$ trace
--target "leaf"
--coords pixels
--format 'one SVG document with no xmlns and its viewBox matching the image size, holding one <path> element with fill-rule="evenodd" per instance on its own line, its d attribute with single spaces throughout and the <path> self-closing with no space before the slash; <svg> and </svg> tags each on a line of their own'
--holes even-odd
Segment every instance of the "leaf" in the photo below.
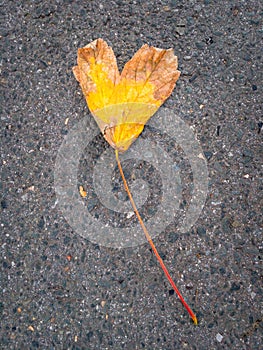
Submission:
<svg viewBox="0 0 263 350">
<path fill-rule="evenodd" d="M 79 82 L 87 102 L 88 106 L 103 134 L 112 147 L 120 151 L 126 151 L 134 140 L 139 136 L 148 120 L 171 94 L 173 90 L 180 73 L 177 69 L 177 58 L 174 54 L 172 49 L 165 50 L 144 45 L 142 47 L 125 66 L 120 76 L 117 65 L 116 58 L 111 47 L 108 46 L 106 42 L 101 39 L 97 39 L 83 48 L 78 49 L 77 66 L 73 68 L 74 75 Z"/>
<path fill-rule="evenodd" d="M 164 50 L 144 45 L 124 67 L 121 76 L 118 70 L 115 56 L 111 48 L 101 39 L 97 39 L 85 47 L 78 50 L 78 65 L 73 68 L 74 75 L 80 84 L 90 110 L 93 115 L 105 138 L 115 150 L 116 158 L 125 189 L 128 195 L 134 211 L 149 243 L 167 278 L 193 320 L 194 324 L 197 324 L 197 318 L 178 290 L 157 250 L 147 229 L 139 213 L 125 178 L 119 158 L 119 151 L 126 151 L 134 140 L 138 137 L 147 121 L 170 95 L 180 74 L 177 68 L 177 58 L 174 54 L 172 49 Z M 86 198 L 87 192 L 80 186 L 80 195 Z"/>
</svg>

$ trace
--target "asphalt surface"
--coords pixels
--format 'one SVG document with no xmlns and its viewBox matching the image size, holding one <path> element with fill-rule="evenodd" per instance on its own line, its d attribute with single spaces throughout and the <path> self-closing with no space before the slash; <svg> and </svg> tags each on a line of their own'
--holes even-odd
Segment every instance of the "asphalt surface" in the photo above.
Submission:
<svg viewBox="0 0 263 350">
<path fill-rule="evenodd" d="M 1 1 L 1 46 L 1 192 L 1 304 L 1 349 L 145 349 L 149 350 L 198 349 L 262 349 L 262 343 L 262 218 L 262 113 L 262 2 L 258 1 L 89 1 Z M 209 185 L 206 203 L 200 216 L 191 229 L 185 233 L 176 232 L 176 223 L 172 224 L 154 240 L 156 245 L 183 295 L 197 314 L 199 325 L 194 327 L 180 302 L 173 293 L 148 245 L 144 244 L 134 248 L 117 249 L 94 243 L 78 234 L 67 222 L 58 204 L 54 186 L 54 169 L 59 148 L 72 129 L 85 117 L 89 123 L 91 118 L 78 85 L 72 73 L 78 47 L 82 47 L 98 37 L 103 38 L 114 48 L 120 69 L 144 43 L 163 48 L 173 47 L 179 60 L 179 68 L 182 73 L 174 92 L 165 104 L 190 126 L 199 142 L 207 159 L 209 174 Z M 156 191 L 154 199 L 147 201 L 145 218 L 154 212 L 156 203 L 162 202 L 160 179 L 151 168 L 146 174 L 156 180 L 150 188 Z M 81 162 L 79 170 L 79 181 L 89 181 L 89 168 Z M 184 170 L 186 186 L 191 186 L 191 170 L 186 166 Z M 103 214 L 103 207 L 94 214 L 106 221 L 119 220 Z M 93 145 L 95 150 L 106 148 L 104 141 L 98 140 Z M 127 162 L 127 172 L 134 165 Z M 124 220 L 119 226 L 127 226 Z M 120 182 L 117 191 L 122 191 Z"/>
</svg>

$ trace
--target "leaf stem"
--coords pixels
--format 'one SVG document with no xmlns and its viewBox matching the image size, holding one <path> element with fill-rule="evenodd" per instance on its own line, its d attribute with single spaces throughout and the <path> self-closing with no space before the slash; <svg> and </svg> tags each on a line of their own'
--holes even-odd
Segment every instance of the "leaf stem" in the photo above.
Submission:
<svg viewBox="0 0 263 350">
<path fill-rule="evenodd" d="M 147 239 L 153 251 L 163 270 L 168 280 L 184 306 L 192 319 L 195 325 L 199 324 L 198 323 L 196 315 L 193 312 L 189 306 L 184 299 L 180 292 L 176 286 L 167 269 L 154 244 L 150 235 L 139 213 L 130 191 L 125 177 L 123 171 L 120 160 L 119 159 L 119 155 L 118 150 L 115 150 L 116 159 L 118 166 L 124 185 L 125 189 L 127 193 L 131 203 L 134 211 L 142 228 Z"/>
</svg>

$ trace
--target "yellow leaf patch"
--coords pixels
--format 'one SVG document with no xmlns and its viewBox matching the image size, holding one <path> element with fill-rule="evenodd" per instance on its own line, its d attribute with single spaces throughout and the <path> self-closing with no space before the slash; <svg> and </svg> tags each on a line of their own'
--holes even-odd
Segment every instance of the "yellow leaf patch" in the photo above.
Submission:
<svg viewBox="0 0 263 350">
<path fill-rule="evenodd" d="M 172 49 L 165 50 L 144 45 L 137 52 L 130 61 L 127 62 L 121 74 L 119 72 L 117 65 L 116 58 L 111 47 L 108 46 L 106 42 L 101 39 L 97 39 L 83 48 L 78 49 L 78 56 L 77 61 L 78 65 L 73 68 L 74 75 L 79 82 L 87 102 L 88 106 L 103 134 L 112 147 L 120 151 L 126 151 L 134 140 L 139 136 L 148 120 L 158 109 L 166 99 L 170 96 L 181 73 L 177 69 L 177 58 L 174 54 Z"/>
</svg>

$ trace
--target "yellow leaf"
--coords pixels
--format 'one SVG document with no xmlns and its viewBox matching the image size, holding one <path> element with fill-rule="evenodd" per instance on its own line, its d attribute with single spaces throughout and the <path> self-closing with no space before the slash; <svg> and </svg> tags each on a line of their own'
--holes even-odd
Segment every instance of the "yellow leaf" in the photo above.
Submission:
<svg viewBox="0 0 263 350">
<path fill-rule="evenodd" d="M 174 54 L 172 49 L 164 50 L 144 45 L 125 66 L 121 74 L 119 73 L 114 53 L 103 39 L 97 39 L 85 47 L 78 50 L 78 65 L 73 68 L 74 75 L 80 84 L 90 110 L 93 115 L 105 138 L 115 150 L 117 163 L 124 185 L 132 206 L 146 237 L 150 244 L 167 278 L 188 312 L 195 324 L 197 324 L 197 318 L 182 296 L 175 284 L 156 248 L 148 231 L 139 213 L 128 186 L 119 157 L 119 151 L 126 151 L 134 140 L 138 137 L 147 121 L 170 95 L 180 74 L 177 68 L 177 58 Z M 82 197 L 86 197 L 86 192 L 81 185 L 79 190 Z M 109 316 L 106 314 L 106 321 Z"/>
<path fill-rule="evenodd" d="M 108 46 L 106 42 L 101 39 L 97 39 L 83 48 L 78 49 L 77 66 L 73 68 L 74 75 L 80 84 L 89 108 L 102 132 L 105 138 L 110 144 L 114 148 L 120 151 L 126 151 L 134 140 L 139 136 L 148 120 L 157 110 L 165 100 L 169 97 L 173 90 L 180 73 L 177 69 L 177 58 L 174 54 L 172 49 L 165 50 L 144 45 L 137 52 L 129 62 L 128 61 L 120 75 L 117 65 L 116 58 L 111 47 Z"/>
</svg>

